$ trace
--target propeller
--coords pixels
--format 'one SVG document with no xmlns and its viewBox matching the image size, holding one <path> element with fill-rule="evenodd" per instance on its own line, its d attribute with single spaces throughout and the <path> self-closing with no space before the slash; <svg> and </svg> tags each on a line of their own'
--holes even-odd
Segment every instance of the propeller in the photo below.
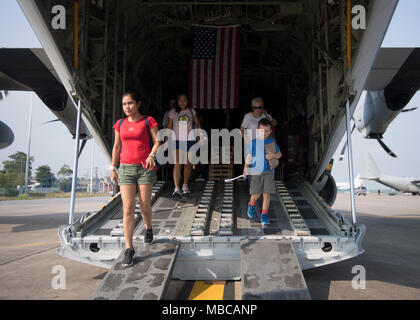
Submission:
<svg viewBox="0 0 420 320">
<path fill-rule="evenodd" d="M 53 119 L 55 120 L 51 120 L 46 122 L 41 123 L 41 124 L 45 124 L 59 121 L 61 120 L 57 119 Z"/>
<path fill-rule="evenodd" d="M 395 158 L 397 158 L 397 157 L 385 144 L 381 139 L 377 139 L 377 140 L 383 149 L 391 156 Z"/>
<path fill-rule="evenodd" d="M 8 91 L 6 90 L 0 90 L 0 100 L 5 99 L 8 94 Z"/>
<path fill-rule="evenodd" d="M 396 154 L 392 152 L 388 146 L 379 138 L 376 139 L 383 149 L 391 156 L 395 158 L 397 158 Z M 346 141 L 341 151 L 339 158 L 339 163 L 341 163 L 343 162 L 344 154 L 346 150 L 347 146 L 347 141 Z M 351 135 L 352 134 L 356 126 L 354 125 L 351 131 Z M 410 109 L 405 112 L 414 111 Z M 418 108 L 414 108 L 414 110 L 416 109 Z"/>
<path fill-rule="evenodd" d="M 407 109 L 400 111 L 403 112 L 409 112 L 413 111 L 417 109 L 417 107 L 409 109 Z"/>
<path fill-rule="evenodd" d="M 378 138 L 377 140 L 383 149 L 391 156 L 395 158 L 397 158 L 397 155 L 390 150 L 388 146 L 386 146 L 384 142 L 380 139 Z M 401 111 L 402 112 L 409 112 L 413 111 L 417 109 L 417 107 L 413 107 L 415 108 L 406 109 Z"/>
</svg>

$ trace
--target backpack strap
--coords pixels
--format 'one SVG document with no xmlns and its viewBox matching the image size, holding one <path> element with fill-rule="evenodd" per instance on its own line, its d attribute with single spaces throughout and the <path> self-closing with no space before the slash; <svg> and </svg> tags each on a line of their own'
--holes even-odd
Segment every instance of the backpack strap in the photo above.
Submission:
<svg viewBox="0 0 420 320">
<path fill-rule="evenodd" d="M 149 125 L 148 117 L 146 115 L 145 118 L 145 122 L 149 137 L 149 144 L 151 151 L 153 146 L 154 145 L 153 140 L 151 133 L 151 131 Z M 155 159 L 155 163 L 158 169 L 159 167 L 160 169 L 160 165 L 157 160 L 158 159 Z"/>
<path fill-rule="evenodd" d="M 124 118 L 120 120 L 119 125 L 119 134 L 121 132 L 121 128 L 122 124 L 126 118 Z"/>
<path fill-rule="evenodd" d="M 149 117 L 145 116 L 145 122 L 149 137 L 149 146 L 152 150 L 153 143 L 153 140 L 150 129 L 149 125 L 148 118 Z"/>
</svg>

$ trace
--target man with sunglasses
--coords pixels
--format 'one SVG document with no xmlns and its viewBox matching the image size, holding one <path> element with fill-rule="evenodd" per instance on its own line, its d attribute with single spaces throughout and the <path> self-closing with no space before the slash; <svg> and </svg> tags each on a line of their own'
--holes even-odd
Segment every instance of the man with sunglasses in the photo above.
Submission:
<svg viewBox="0 0 420 320">
<path fill-rule="evenodd" d="M 272 121 L 271 115 L 263 111 L 264 106 L 264 102 L 261 97 L 257 97 L 251 100 L 251 105 L 253 111 L 246 114 L 243 119 L 240 129 L 245 141 L 244 150 L 247 150 L 248 144 L 251 140 L 256 138 L 256 129 L 258 128 L 258 124 L 260 120 L 266 118 L 271 121 Z M 252 129 L 250 130 L 244 130 L 246 129 Z"/>
</svg>

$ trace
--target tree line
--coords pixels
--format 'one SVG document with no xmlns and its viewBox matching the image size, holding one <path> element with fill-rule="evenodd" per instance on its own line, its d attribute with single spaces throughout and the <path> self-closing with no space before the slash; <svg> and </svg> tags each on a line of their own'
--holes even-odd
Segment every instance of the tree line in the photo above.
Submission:
<svg viewBox="0 0 420 320">
<path fill-rule="evenodd" d="M 10 159 L 3 162 L 3 170 L 0 170 L 0 188 L 14 188 L 25 185 L 25 175 L 27 154 L 19 151 L 7 157 Z M 63 165 L 57 174 L 57 178 L 48 165 L 42 165 L 35 169 L 35 180 L 40 183 L 39 187 L 46 188 L 59 185 L 62 191 L 69 191 L 71 187 L 71 177 L 73 172 L 68 165 Z M 35 159 L 31 156 L 29 159 L 29 164 L 28 183 L 29 185 L 32 175 L 32 164 Z"/>
</svg>

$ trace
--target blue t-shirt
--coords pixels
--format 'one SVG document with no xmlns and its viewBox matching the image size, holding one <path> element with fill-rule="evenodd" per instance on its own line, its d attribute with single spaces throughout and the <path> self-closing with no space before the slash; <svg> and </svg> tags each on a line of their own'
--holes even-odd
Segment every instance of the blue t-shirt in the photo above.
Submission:
<svg viewBox="0 0 420 320">
<path fill-rule="evenodd" d="M 264 140 L 257 139 L 253 139 L 248 145 L 247 152 L 246 150 L 246 155 L 252 155 L 252 168 L 251 166 L 253 172 L 258 172 L 262 173 L 271 171 L 275 171 L 270 169 L 269 161 L 266 158 L 265 145 L 275 142 L 276 152 L 280 152 L 280 150 L 274 139 L 270 137 Z"/>
</svg>

